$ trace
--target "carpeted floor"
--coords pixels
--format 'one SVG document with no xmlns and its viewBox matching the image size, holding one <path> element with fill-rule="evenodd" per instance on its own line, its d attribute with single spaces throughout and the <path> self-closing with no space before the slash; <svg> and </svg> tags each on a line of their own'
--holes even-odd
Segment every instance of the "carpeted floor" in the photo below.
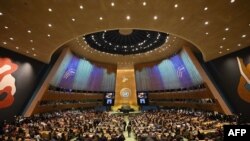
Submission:
<svg viewBox="0 0 250 141">
<path fill-rule="evenodd" d="M 124 132 L 123 133 L 126 139 L 126 141 L 136 141 L 136 139 L 133 132 L 131 132 L 131 136 L 129 137 L 128 138 L 128 134 L 127 130 Z M 128 116 L 125 116 L 124 118 L 128 125 L 129 119 L 128 121 Z"/>
</svg>

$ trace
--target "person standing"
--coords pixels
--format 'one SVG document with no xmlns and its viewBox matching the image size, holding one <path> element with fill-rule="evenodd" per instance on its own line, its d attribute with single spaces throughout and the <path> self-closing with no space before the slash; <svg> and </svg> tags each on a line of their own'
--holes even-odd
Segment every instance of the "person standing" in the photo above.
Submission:
<svg viewBox="0 0 250 141">
<path fill-rule="evenodd" d="M 130 137 L 131 131 L 132 129 L 131 124 L 128 124 L 127 129 L 128 133 L 128 137 Z"/>
<path fill-rule="evenodd" d="M 126 129 L 126 121 L 124 119 L 123 124 L 123 128 L 125 132 Z"/>
</svg>

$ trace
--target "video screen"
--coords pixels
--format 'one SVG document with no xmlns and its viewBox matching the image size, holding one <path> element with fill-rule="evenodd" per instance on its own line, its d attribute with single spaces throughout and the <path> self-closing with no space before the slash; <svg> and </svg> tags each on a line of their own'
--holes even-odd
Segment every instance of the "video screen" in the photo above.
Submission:
<svg viewBox="0 0 250 141">
<path fill-rule="evenodd" d="M 137 101 L 139 105 L 148 105 L 148 94 L 145 92 L 138 92 L 137 95 Z"/>
<path fill-rule="evenodd" d="M 113 106 L 114 104 L 115 94 L 112 92 L 108 92 L 110 93 L 105 93 L 104 97 L 105 95 L 104 100 L 104 105 L 107 106 Z"/>
</svg>

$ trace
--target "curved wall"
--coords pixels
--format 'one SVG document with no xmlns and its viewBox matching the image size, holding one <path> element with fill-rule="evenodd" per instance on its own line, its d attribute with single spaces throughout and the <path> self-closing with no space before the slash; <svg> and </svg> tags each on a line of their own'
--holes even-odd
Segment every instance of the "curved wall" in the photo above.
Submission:
<svg viewBox="0 0 250 141">
<path fill-rule="evenodd" d="M 186 52 L 183 50 L 169 58 L 163 60 L 159 63 L 154 63 L 156 64 L 150 65 L 145 64 L 142 66 L 136 66 L 136 79 L 137 91 L 143 91 L 162 90 L 171 89 L 186 88 L 203 84 L 203 81 L 200 75 L 189 57 Z"/>
<path fill-rule="evenodd" d="M 83 58 L 78 57 L 72 53 L 68 53 L 59 67 L 55 75 L 50 84 L 53 86 L 65 89 L 74 90 L 96 91 L 114 91 L 115 89 L 115 81 L 116 75 L 115 73 L 116 69 L 114 66 L 108 65 L 102 65 L 92 62 L 89 61 Z"/>
</svg>

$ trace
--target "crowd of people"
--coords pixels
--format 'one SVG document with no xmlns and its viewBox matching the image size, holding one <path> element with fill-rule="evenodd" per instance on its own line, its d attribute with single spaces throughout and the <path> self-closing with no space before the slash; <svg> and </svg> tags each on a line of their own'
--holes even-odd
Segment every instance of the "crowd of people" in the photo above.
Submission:
<svg viewBox="0 0 250 141">
<path fill-rule="evenodd" d="M 0 135 L 0 141 L 20 141 L 24 140 L 39 141 L 67 141 L 71 140 L 84 141 L 105 141 L 109 140 L 114 141 L 123 141 L 126 139 L 123 135 L 123 124 L 124 120 L 123 116 L 109 113 L 105 112 L 99 113 L 92 111 L 71 110 L 67 111 L 61 112 L 48 113 L 37 115 L 27 118 L 21 117 L 17 117 L 15 122 L 11 124 L 4 123 L 3 128 L 3 135 Z"/>
<path fill-rule="evenodd" d="M 140 141 L 171 141 L 194 140 L 222 140 L 223 136 L 223 124 L 236 124 L 237 118 L 234 116 L 228 116 L 216 113 L 209 112 L 178 109 L 166 109 L 156 111 L 144 112 L 133 114 L 121 114 L 105 112 L 96 112 L 92 110 L 70 110 L 58 112 L 40 114 L 25 118 L 26 117 L 16 117 L 15 122 L 11 123 L 5 122 L 2 127 L 3 135 L 0 134 L 0 141 L 21 141 L 25 140 L 30 141 L 109 141 L 125 141 L 124 130 L 128 130 L 128 138 L 133 133 L 135 136 L 135 140 Z"/>
<path fill-rule="evenodd" d="M 173 141 L 194 140 L 222 140 L 223 136 L 223 124 L 237 124 L 237 116 L 228 116 L 216 113 L 207 112 L 199 111 L 186 110 L 166 109 L 168 110 L 163 110 L 155 112 L 146 112 L 136 116 L 130 118 L 132 125 L 133 130 L 138 141 L 143 141 L 147 140 L 154 141 Z"/>
</svg>

